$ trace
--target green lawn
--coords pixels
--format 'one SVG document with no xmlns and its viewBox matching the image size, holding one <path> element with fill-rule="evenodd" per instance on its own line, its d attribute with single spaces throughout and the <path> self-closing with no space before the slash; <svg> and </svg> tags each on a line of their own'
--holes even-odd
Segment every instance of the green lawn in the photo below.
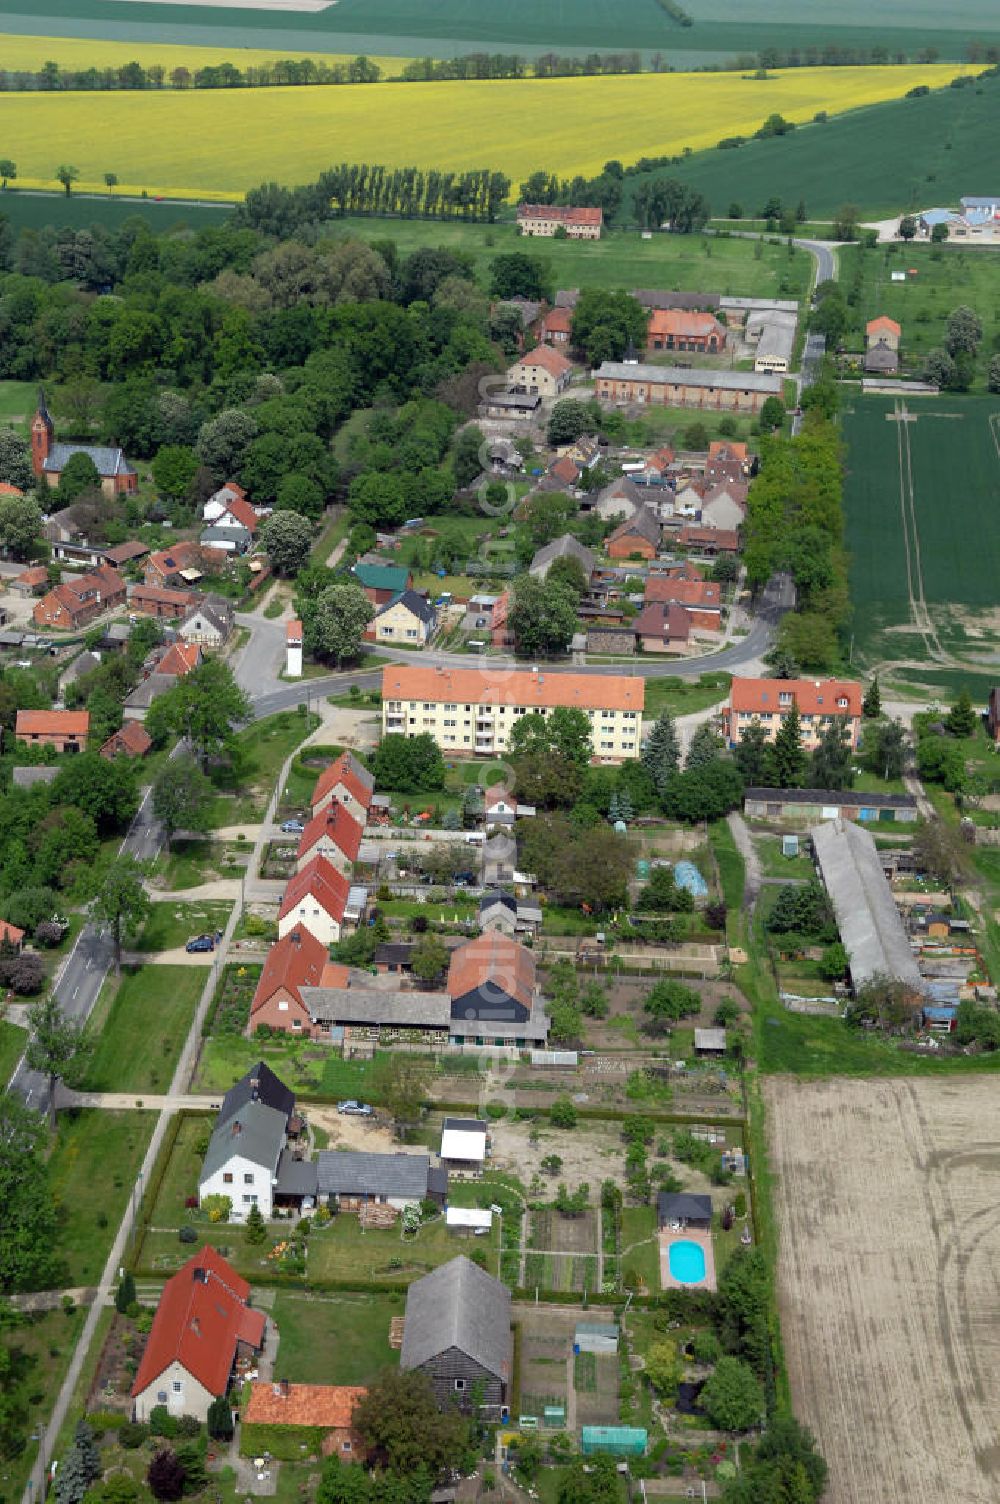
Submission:
<svg viewBox="0 0 1000 1504">
<path fill-rule="evenodd" d="M 313 789 L 324 766 L 335 760 L 343 750 L 341 746 L 316 744 L 309 747 L 303 755 L 293 760 L 281 795 L 281 804 L 290 808 L 308 808 Z"/>
<path fill-rule="evenodd" d="M 110 975 L 104 985 L 88 1031 L 96 1041 L 84 1080 L 85 1089 L 96 1091 L 167 1092 L 204 983 L 203 969 L 174 966 L 149 966 L 124 972 L 120 979 Z"/>
<path fill-rule="evenodd" d="M 764 875 L 792 879 L 808 879 L 813 876 L 815 871 L 811 859 L 806 855 L 790 858 L 782 855 L 781 836 L 759 835 L 754 837 L 754 842 Z"/>
<path fill-rule="evenodd" d="M 0 425 L 7 427 L 14 427 L 21 431 L 26 432 L 38 400 L 37 388 L 34 383 L 5 380 L 0 380 Z M 6 215 L 6 200 L 4 211 Z"/>
<path fill-rule="evenodd" d="M 241 1036 L 221 1035 L 206 1039 L 199 1061 L 194 1082 L 194 1090 L 204 1092 L 225 1092 L 257 1059 L 264 1059 L 299 1096 L 333 1099 L 363 1097 L 371 1066 L 365 1062 L 345 1060 L 330 1046 L 303 1040 L 249 1040 Z"/>
<path fill-rule="evenodd" d="M 114 1234 L 121 1220 L 154 1127 L 154 1114 L 135 1111 L 124 1112 L 93 1109 L 70 1109 L 61 1113 L 50 1161 L 51 1185 L 62 1207 L 60 1245 L 69 1265 L 69 1285 L 95 1284 L 102 1271 Z"/>
<path fill-rule="evenodd" d="M 943 344 L 947 316 L 956 306 L 967 305 L 977 312 L 983 325 L 983 337 L 976 368 L 976 386 L 984 391 L 989 362 L 1000 341 L 1000 261 L 987 249 L 954 241 L 943 247 L 892 244 L 867 252 L 851 246 L 841 251 L 841 278 L 851 284 L 859 269 L 862 278 L 860 298 L 850 306 L 853 323 L 849 338 L 850 349 L 864 350 L 864 327 L 871 318 L 885 313 L 902 326 L 901 373 L 919 375 L 926 353 Z M 892 281 L 893 272 L 912 272 L 902 283 Z"/>
<path fill-rule="evenodd" d="M 144 1208 L 144 1216 L 148 1216 L 150 1224 L 157 1227 L 178 1227 L 188 1219 L 184 1203 L 186 1199 L 197 1194 L 199 1177 L 206 1148 L 214 1123 L 214 1114 L 184 1114 L 179 1121 L 179 1125 L 152 1208 Z"/>
<path fill-rule="evenodd" d="M 631 1270 L 641 1277 L 649 1292 L 654 1294 L 660 1290 L 659 1260 L 659 1247 L 656 1235 L 657 1225 L 656 1209 L 652 1206 L 624 1207 L 621 1214 L 621 1260 L 623 1277 Z"/>
<path fill-rule="evenodd" d="M 0 1019 L 0 1081 L 5 1086 L 13 1073 L 27 1042 L 27 1030 L 4 1019 Z"/>
<path fill-rule="evenodd" d="M 999 641 L 994 620 L 997 578 L 1000 573 L 1000 532 L 995 525 L 995 501 L 1000 465 L 995 435 L 996 399 L 940 396 L 907 399 L 911 420 L 899 424 L 896 403 L 890 398 L 856 397 L 843 418 L 848 452 L 844 502 L 852 600 L 855 663 L 930 658 L 934 644 L 915 628 L 909 601 L 910 580 L 921 586 L 940 645 L 958 654 L 990 651 Z M 939 503 L 960 472 L 963 484 L 946 508 Z M 968 675 L 949 671 L 950 682 L 975 678 L 972 670 Z M 903 670 L 903 678 L 924 680 L 921 670 Z M 984 688 L 989 670 L 978 675 Z"/>
<path fill-rule="evenodd" d="M 214 933 L 226 927 L 233 904 L 220 901 L 207 900 L 196 903 L 154 902 L 148 919 L 141 932 L 130 948 L 140 952 L 159 952 L 184 946 L 188 940 L 202 933 Z"/>
<path fill-rule="evenodd" d="M 606 231 L 598 241 L 548 240 L 530 251 L 548 263 L 556 287 L 659 288 L 706 291 L 732 295 L 796 297 L 807 288 L 811 262 L 803 251 L 790 254 L 784 244 L 764 244 L 758 256 L 753 242 L 733 238 L 659 234 L 643 241 L 638 231 Z M 342 231 L 367 240 L 393 240 L 401 256 L 424 247 L 444 247 L 472 255 L 477 279 L 485 287 L 489 281 L 489 264 L 496 256 L 525 247 L 515 224 L 479 225 L 459 223 L 345 218 L 336 222 Z"/>
<path fill-rule="evenodd" d="M 314 713 L 306 714 L 305 708 L 280 712 L 250 725 L 236 735 L 232 767 L 220 771 L 215 781 L 220 791 L 211 804 L 211 828 L 258 820 L 263 816 L 282 765 L 295 748 L 319 725 L 319 717 Z"/>
<path fill-rule="evenodd" d="M 695 713 L 725 700 L 732 678 L 730 674 L 721 671 L 704 673 L 696 680 L 667 677 L 646 679 L 644 715 L 649 722 L 665 711 L 675 716 Z"/>
<path fill-rule="evenodd" d="M 215 878 L 238 878 L 245 870 L 246 863 L 234 860 L 240 853 L 240 846 L 245 857 L 249 856 L 251 848 L 249 843 L 229 843 L 200 839 L 177 839 L 157 860 L 155 874 L 166 891 L 175 891 L 196 887 Z"/>
<path fill-rule="evenodd" d="M 280 1333 L 280 1375 L 299 1383 L 369 1384 L 383 1369 L 398 1365 L 399 1351 L 388 1346 L 391 1318 L 404 1315 L 405 1299 L 401 1294 L 347 1293 L 320 1297 L 279 1290 L 271 1313 Z"/>
</svg>

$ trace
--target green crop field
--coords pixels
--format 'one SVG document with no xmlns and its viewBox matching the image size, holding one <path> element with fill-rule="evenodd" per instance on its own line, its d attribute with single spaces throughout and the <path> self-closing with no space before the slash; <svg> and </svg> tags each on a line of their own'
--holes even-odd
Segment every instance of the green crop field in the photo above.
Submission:
<svg viewBox="0 0 1000 1504">
<path fill-rule="evenodd" d="M 1000 257 L 993 248 L 954 241 L 942 247 L 891 244 L 868 252 L 852 246 L 841 251 L 841 278 L 852 286 L 859 264 L 862 276 L 861 296 L 851 309 L 854 326 L 846 342 L 851 350 L 863 351 L 865 323 L 876 315 L 885 313 L 900 323 L 903 330 L 902 372 L 918 376 L 927 352 L 943 344 L 947 317 L 956 306 L 967 305 L 976 311 L 984 328 L 977 365 L 976 386 L 985 391 L 989 361 L 1000 347 Z M 905 282 L 893 282 L 892 272 L 906 272 Z"/>
<path fill-rule="evenodd" d="M 233 208 L 230 204 L 198 205 L 78 195 L 67 198 L 63 193 L 31 193 L 9 190 L 0 194 L 0 216 L 8 221 L 15 231 L 22 229 L 40 229 L 46 226 L 67 227 L 75 230 L 100 225 L 111 232 L 128 220 L 139 215 L 157 233 L 186 229 L 197 230 L 222 224 Z"/>
<path fill-rule="evenodd" d="M 996 150 L 1000 80 L 986 77 L 969 88 L 937 90 L 922 98 L 896 100 L 855 110 L 827 122 L 799 128 L 787 136 L 749 142 L 738 150 L 702 150 L 659 173 L 694 185 L 705 194 L 715 215 L 725 216 L 733 202 L 739 203 L 747 216 L 759 211 L 772 194 L 791 207 L 804 200 L 810 219 L 830 218 L 848 201 L 861 207 L 865 217 L 886 216 L 914 208 L 956 203 L 962 195 L 981 191 L 968 185 L 989 179 Z M 626 178 L 626 196 L 648 179 L 644 174 Z"/>
<path fill-rule="evenodd" d="M 1000 574 L 1000 533 L 995 516 L 1000 474 L 1000 398 L 908 397 L 909 421 L 899 421 L 905 404 L 892 398 L 858 397 L 843 419 L 848 450 L 845 495 L 848 549 L 850 553 L 855 667 L 890 663 L 956 667 L 951 657 L 974 666 L 977 654 L 989 654 L 1000 640 L 996 582 Z"/>
<path fill-rule="evenodd" d="M 692 0 L 684 5 L 695 21 L 691 27 L 679 27 L 654 0 L 512 0 L 500 7 L 483 0 L 427 0 L 418 7 L 401 0 L 341 0 L 316 13 L 193 4 L 159 5 L 137 0 L 46 0 L 41 14 L 26 14 L 21 0 L 2 0 L 3 30 L 59 35 L 257 47 L 291 46 L 321 52 L 448 56 L 475 50 L 516 50 L 525 56 L 552 49 L 568 52 L 632 49 L 658 53 L 676 66 L 695 66 L 769 48 L 886 47 L 891 55 L 935 47 L 942 58 L 961 58 L 970 41 L 996 38 L 1000 24 L 994 0 L 956 0 L 945 8 L 931 0 L 881 0 L 877 8 L 862 0 L 846 0 L 835 8 L 813 0 Z"/>
</svg>

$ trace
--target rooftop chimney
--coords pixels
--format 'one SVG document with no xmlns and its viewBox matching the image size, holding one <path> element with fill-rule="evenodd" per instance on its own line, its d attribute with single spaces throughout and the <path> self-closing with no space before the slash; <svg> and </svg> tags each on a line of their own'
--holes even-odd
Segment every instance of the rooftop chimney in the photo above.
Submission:
<svg viewBox="0 0 1000 1504">
<path fill-rule="evenodd" d="M 201 1335 L 200 1321 L 196 1315 L 190 1322 L 190 1329 L 194 1335 L 200 1337 Z"/>
<path fill-rule="evenodd" d="M 198 1266 L 193 1269 L 192 1274 L 193 1281 L 205 1284 L 207 1284 L 208 1277 L 207 1270 L 202 1267 Z"/>
</svg>

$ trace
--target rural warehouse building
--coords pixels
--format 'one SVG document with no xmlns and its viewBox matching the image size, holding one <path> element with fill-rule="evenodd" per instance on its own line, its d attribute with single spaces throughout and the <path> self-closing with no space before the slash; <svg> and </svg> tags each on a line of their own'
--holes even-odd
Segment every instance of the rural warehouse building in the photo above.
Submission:
<svg viewBox="0 0 1000 1504">
<path fill-rule="evenodd" d="M 417 735 L 428 732 L 445 752 L 492 756 L 506 748 L 511 728 L 520 717 L 533 711 L 546 715 L 559 706 L 583 709 L 590 719 L 592 752 L 596 759 L 613 762 L 636 759 L 640 751 L 645 686 L 642 678 L 619 675 L 589 675 L 533 670 L 450 669 L 392 664 L 384 669 L 382 687 L 383 734 Z"/>
<path fill-rule="evenodd" d="M 778 375 L 735 371 L 722 371 L 642 364 L 604 362 L 594 374 L 596 395 L 599 400 L 609 402 L 656 404 L 669 406 L 758 413 L 769 396 L 782 397 L 782 380 Z"/>
<path fill-rule="evenodd" d="M 838 819 L 812 827 L 809 832 L 824 884 L 831 900 L 843 944 L 848 955 L 854 991 L 880 977 L 903 981 L 917 993 L 923 988 L 919 968 L 884 873 L 872 836 L 853 822 Z"/>
</svg>

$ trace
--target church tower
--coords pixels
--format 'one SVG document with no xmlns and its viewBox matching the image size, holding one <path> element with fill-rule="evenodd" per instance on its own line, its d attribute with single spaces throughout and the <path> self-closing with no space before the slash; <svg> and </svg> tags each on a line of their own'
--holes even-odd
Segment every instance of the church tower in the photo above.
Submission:
<svg viewBox="0 0 1000 1504">
<path fill-rule="evenodd" d="M 43 474 L 45 460 L 50 452 L 53 436 L 54 426 L 46 405 L 43 391 L 40 387 L 37 409 L 31 424 L 31 443 L 33 471 L 37 478 Z"/>
</svg>

